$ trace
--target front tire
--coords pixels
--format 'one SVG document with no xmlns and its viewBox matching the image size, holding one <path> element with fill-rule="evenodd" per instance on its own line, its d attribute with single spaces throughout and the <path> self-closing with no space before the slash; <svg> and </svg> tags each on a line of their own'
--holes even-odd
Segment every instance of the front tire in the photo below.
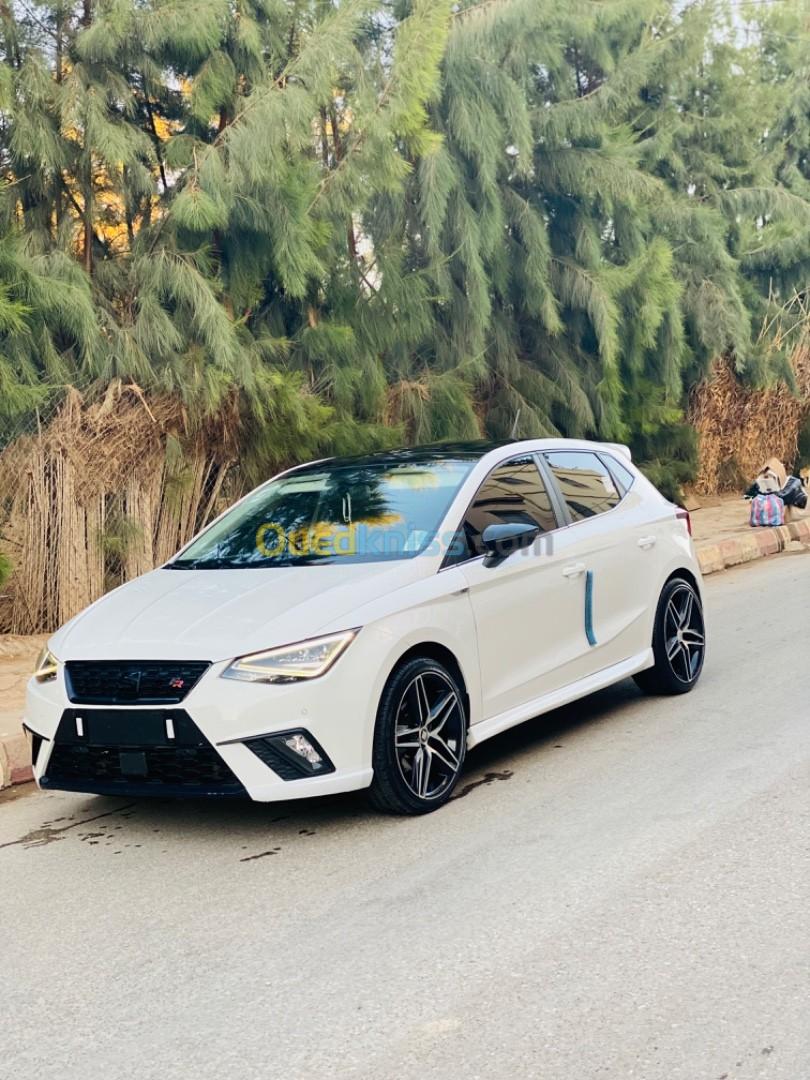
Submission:
<svg viewBox="0 0 810 1080">
<path fill-rule="evenodd" d="M 690 692 L 696 684 L 702 672 L 705 656 L 705 624 L 700 596 L 694 585 L 684 578 L 676 577 L 669 581 L 662 592 L 657 608 L 653 639 L 654 666 L 633 676 L 637 684 L 644 692 L 651 694 L 676 695 Z"/>
<path fill-rule="evenodd" d="M 429 813 L 444 805 L 450 798 L 463 768 L 466 752 L 466 718 L 463 693 L 457 677 L 437 661 L 424 657 L 407 661 L 394 671 L 382 695 L 375 730 L 372 762 L 375 775 L 368 795 L 375 808 L 388 813 L 410 815 Z"/>
</svg>

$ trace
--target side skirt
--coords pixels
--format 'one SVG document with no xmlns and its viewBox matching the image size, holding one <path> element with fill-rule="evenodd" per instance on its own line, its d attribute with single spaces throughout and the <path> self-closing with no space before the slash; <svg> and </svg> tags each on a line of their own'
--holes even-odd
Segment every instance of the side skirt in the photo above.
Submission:
<svg viewBox="0 0 810 1080">
<path fill-rule="evenodd" d="M 591 694 L 654 665 L 653 648 L 649 648 L 625 661 L 592 674 L 581 680 L 535 699 L 525 704 L 474 725 L 468 733 L 468 749 L 473 747 L 498 734 L 528 720 Z"/>
</svg>

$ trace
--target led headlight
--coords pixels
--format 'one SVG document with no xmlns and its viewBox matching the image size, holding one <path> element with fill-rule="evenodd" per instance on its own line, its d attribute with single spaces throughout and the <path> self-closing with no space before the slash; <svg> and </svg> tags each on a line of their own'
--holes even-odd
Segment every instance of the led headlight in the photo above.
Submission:
<svg viewBox="0 0 810 1080">
<path fill-rule="evenodd" d="M 357 629 L 322 637 L 250 655 L 237 659 L 222 673 L 222 677 L 240 681 L 272 683 L 314 679 L 326 673 L 355 638 Z"/>
<path fill-rule="evenodd" d="M 57 676 L 59 661 L 46 647 L 39 656 L 34 673 L 35 680 L 39 683 L 47 683 L 55 680 Z"/>
</svg>

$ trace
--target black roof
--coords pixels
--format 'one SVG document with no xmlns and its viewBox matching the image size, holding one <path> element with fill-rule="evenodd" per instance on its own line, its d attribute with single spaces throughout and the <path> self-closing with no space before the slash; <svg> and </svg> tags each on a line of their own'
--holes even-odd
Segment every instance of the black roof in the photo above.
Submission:
<svg viewBox="0 0 810 1080">
<path fill-rule="evenodd" d="M 362 455 L 328 458 L 328 464 L 336 466 L 354 466 L 366 463 L 393 464 L 418 463 L 447 460 L 478 460 L 492 450 L 513 444 L 517 440 L 509 439 L 501 440 L 483 440 L 460 442 L 445 442 L 406 448 L 384 450 Z M 327 462 L 322 461 L 311 464 L 314 469 Z"/>
</svg>

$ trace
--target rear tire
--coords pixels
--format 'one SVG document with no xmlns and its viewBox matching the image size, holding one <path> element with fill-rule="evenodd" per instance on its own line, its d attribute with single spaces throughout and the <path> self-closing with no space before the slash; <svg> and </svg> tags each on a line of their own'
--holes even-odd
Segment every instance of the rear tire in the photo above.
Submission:
<svg viewBox="0 0 810 1080">
<path fill-rule="evenodd" d="M 372 759 L 374 778 L 368 794 L 372 805 L 383 812 L 404 815 L 417 815 L 432 812 L 445 804 L 450 798 L 463 768 L 466 752 L 466 718 L 463 693 L 456 675 L 435 660 L 424 657 L 407 661 L 394 671 L 382 695 L 376 722 Z"/>
<path fill-rule="evenodd" d="M 694 585 L 684 578 L 676 577 L 669 581 L 662 592 L 657 608 L 653 638 L 654 666 L 633 676 L 637 684 L 647 694 L 680 695 L 693 690 L 701 675 L 705 658 L 705 626 L 700 596 Z"/>
</svg>

